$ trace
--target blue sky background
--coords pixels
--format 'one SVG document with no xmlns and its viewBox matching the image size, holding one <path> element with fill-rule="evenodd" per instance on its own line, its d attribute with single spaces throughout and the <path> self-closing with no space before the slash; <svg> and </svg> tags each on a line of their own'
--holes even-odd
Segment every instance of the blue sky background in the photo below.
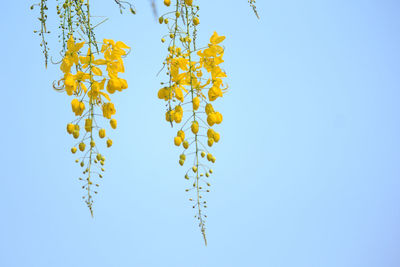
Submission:
<svg viewBox="0 0 400 267">
<path fill-rule="evenodd" d="M 37 36 L 32 31 L 38 28 L 37 11 L 31 12 L 27 1 L 4 1 L 0 21 L 1 81 L 0 230 L 0 267 L 89 266 L 178 266 L 365 267 L 400 267 L 400 108 L 399 104 L 400 66 L 400 3 L 394 0 L 276 1 L 257 1 L 261 20 L 256 19 L 246 1 L 201 1 L 201 24 L 198 41 L 205 43 L 214 31 L 227 36 L 224 68 L 227 72 L 230 90 L 215 106 L 224 114 L 224 121 L 218 129 L 222 139 L 214 149 L 217 159 L 212 180 L 212 191 L 208 195 L 208 247 L 205 247 L 185 190 L 184 169 L 177 164 L 179 152 L 171 143 L 176 132 L 165 122 L 163 103 L 156 97 L 162 77 L 155 77 L 167 52 L 159 39 L 167 30 L 154 21 L 148 1 L 136 1 L 137 16 L 121 15 L 112 0 L 93 3 L 93 13 L 110 17 L 109 21 L 98 28 L 97 37 L 124 41 L 132 47 L 132 52 L 126 60 L 126 75 L 130 88 L 115 97 L 119 129 L 113 135 L 114 147 L 106 151 L 106 173 L 95 201 L 95 219 L 91 217 L 81 198 L 83 192 L 77 179 L 81 172 L 69 150 L 74 140 L 65 132 L 65 126 L 73 117 L 70 108 L 70 99 L 52 90 L 52 82 L 62 77 L 58 65 L 51 65 L 45 70 Z M 54 33 L 49 42 L 54 58 L 59 60 L 56 34 L 58 21 L 52 16 L 47 24 Z"/>
</svg>

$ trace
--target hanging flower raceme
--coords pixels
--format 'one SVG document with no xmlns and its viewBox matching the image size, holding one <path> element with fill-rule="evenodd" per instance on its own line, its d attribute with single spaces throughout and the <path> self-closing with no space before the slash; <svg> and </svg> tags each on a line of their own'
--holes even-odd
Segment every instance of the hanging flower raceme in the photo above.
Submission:
<svg viewBox="0 0 400 267">
<path fill-rule="evenodd" d="M 99 147 L 103 144 L 103 146 L 111 147 L 113 142 L 107 136 L 105 127 L 99 123 L 103 120 L 108 120 L 111 129 L 116 129 L 117 125 L 117 121 L 112 117 L 117 113 L 114 105 L 111 101 L 110 95 L 118 91 L 120 92 L 128 87 L 126 80 L 119 77 L 119 74 L 124 72 L 123 58 L 126 54 L 126 50 L 130 48 L 122 42 L 105 39 L 102 44 L 101 51 L 97 53 L 93 53 L 89 42 L 87 52 L 83 55 L 82 50 L 85 45 L 84 42 L 76 43 L 72 34 L 67 41 L 67 49 L 61 63 L 60 68 L 63 73 L 63 77 L 59 80 L 57 89 L 65 91 L 67 95 L 72 97 L 71 104 L 72 111 L 76 117 L 76 119 L 67 124 L 67 132 L 77 140 L 75 145 L 70 149 L 73 154 L 80 153 L 76 161 L 83 169 L 83 173 L 84 177 L 79 178 L 83 183 L 83 187 L 88 193 L 83 197 L 93 216 L 92 206 L 93 202 L 92 193 L 98 194 L 95 188 L 99 186 L 97 179 L 103 177 L 105 160 L 105 156 L 100 153 Z"/>
<path fill-rule="evenodd" d="M 183 148 L 178 161 L 181 166 L 188 166 L 184 178 L 189 181 L 189 188 L 185 191 L 193 192 L 194 196 L 188 199 L 193 202 L 193 208 L 197 210 L 196 214 L 206 245 L 205 222 L 206 216 L 203 211 L 207 206 L 207 202 L 203 199 L 204 193 L 209 192 L 210 183 L 210 177 L 213 171 L 209 166 L 217 160 L 210 150 L 212 146 L 220 141 L 220 134 L 213 127 L 221 123 L 223 119 L 222 113 L 214 109 L 213 102 L 222 97 L 227 89 L 223 80 L 227 75 L 220 66 L 223 62 L 224 49 L 220 44 L 226 38 L 214 32 L 207 47 L 201 50 L 196 49 L 196 27 L 200 22 L 197 14 L 200 7 L 193 5 L 193 0 L 175 0 L 175 12 L 169 12 L 172 16 L 165 15 L 159 18 L 159 22 L 167 24 L 170 32 L 160 40 L 164 42 L 169 36 L 170 42 L 168 49 L 169 53 L 164 63 L 170 81 L 164 82 L 158 92 L 158 98 L 166 101 L 167 105 L 165 120 L 172 125 L 176 123 L 179 128 L 173 140 L 174 145 Z M 165 0 L 165 5 L 170 7 L 171 1 Z M 189 157 L 194 158 L 185 165 Z"/>
</svg>

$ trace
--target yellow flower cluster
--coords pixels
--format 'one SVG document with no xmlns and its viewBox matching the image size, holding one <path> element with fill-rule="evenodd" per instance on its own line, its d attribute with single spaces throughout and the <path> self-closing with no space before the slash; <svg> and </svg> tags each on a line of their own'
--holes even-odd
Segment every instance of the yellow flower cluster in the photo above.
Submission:
<svg viewBox="0 0 400 267">
<path fill-rule="evenodd" d="M 203 193 L 210 191 L 206 187 L 210 186 L 208 179 L 213 171 L 206 164 L 199 162 L 203 159 L 215 164 L 216 158 L 209 151 L 203 140 L 205 139 L 209 148 L 220 141 L 220 134 L 211 127 L 220 124 L 223 120 L 222 114 L 214 109 L 212 102 L 223 96 L 227 89 L 223 79 L 228 76 L 219 65 L 223 62 L 224 48 L 220 45 L 224 40 L 225 36 L 219 36 L 216 32 L 211 36 L 208 46 L 201 50 L 196 49 L 196 26 L 200 23 L 197 13 L 200 7 L 193 5 L 193 0 L 176 0 L 175 12 L 170 12 L 159 18 L 159 22 L 168 24 L 170 42 L 168 49 L 169 53 L 163 64 L 167 67 L 168 82 L 164 82 L 158 92 L 158 98 L 167 102 L 167 108 L 164 119 L 171 124 L 182 124 L 173 140 L 175 146 L 183 146 L 183 151 L 179 157 L 179 163 L 182 167 L 189 155 L 194 155 L 194 164 L 189 166 L 184 178 L 191 181 L 191 187 L 185 191 L 196 191 L 195 198 L 188 199 L 194 202 L 193 208 L 197 208 L 197 218 L 206 243 L 205 226 L 205 216 L 202 209 L 207 207 L 206 202 L 203 198 Z M 165 5 L 170 6 L 172 1 L 164 0 Z M 165 42 L 165 37 L 160 41 Z M 179 22 L 183 20 L 183 26 Z M 182 16 L 182 20 L 178 19 Z"/>
<path fill-rule="evenodd" d="M 226 73 L 218 66 L 223 62 L 223 48 L 219 45 L 226 37 L 220 36 L 215 31 L 206 49 L 200 50 L 196 53 L 199 57 L 199 61 L 195 62 L 188 53 L 182 53 L 180 47 L 169 47 L 170 53 L 166 60 L 171 81 L 171 86 L 165 86 L 158 91 L 158 98 L 167 101 L 171 100 L 177 102 L 174 108 L 166 111 L 166 121 L 171 122 L 180 123 L 184 115 L 182 105 L 185 104 L 185 97 L 190 98 L 188 103 L 192 103 L 192 108 L 189 112 L 191 116 L 192 121 L 190 129 L 194 135 L 198 135 L 199 127 L 207 128 L 208 145 L 211 147 L 214 143 L 219 141 L 220 137 L 219 133 L 215 132 L 211 127 L 222 122 L 223 118 L 222 114 L 215 110 L 211 102 L 215 101 L 218 97 L 222 97 L 227 88 L 223 83 L 222 78 L 227 77 Z M 185 141 L 185 131 L 179 130 L 177 135 L 174 139 L 174 144 L 177 146 L 183 145 L 186 150 L 188 147 L 188 141 Z M 203 104 L 207 123 L 201 120 L 199 113 L 195 113 Z M 206 79 L 203 75 L 203 71 L 210 73 L 210 77 Z M 196 114 L 199 120 L 194 119 Z M 204 94 L 207 90 L 207 95 Z M 199 121 L 202 125 L 200 127 Z"/>
<path fill-rule="evenodd" d="M 58 90 L 63 90 L 70 96 L 74 96 L 71 102 L 71 107 L 73 112 L 78 118 L 67 124 L 67 132 L 77 139 L 82 135 L 81 140 L 70 150 L 74 155 L 78 150 L 85 153 L 75 161 L 83 167 L 87 167 L 82 173 L 86 175 L 86 179 L 79 178 L 86 182 L 83 187 L 88 193 L 84 198 L 92 213 L 92 203 L 91 188 L 95 173 L 102 179 L 102 174 L 98 171 L 93 170 L 93 164 L 100 164 L 99 168 L 104 171 L 103 165 L 105 161 L 105 157 L 99 153 L 96 145 L 94 131 L 98 131 L 98 136 L 101 140 L 106 137 L 106 130 L 98 126 L 97 121 L 99 114 L 94 111 L 100 109 L 104 118 L 108 120 L 111 128 L 116 129 L 117 125 L 117 121 L 112 117 L 116 112 L 115 105 L 111 102 L 110 95 L 118 91 L 122 91 L 128 87 L 126 80 L 117 76 L 125 71 L 122 58 L 127 54 L 129 47 L 122 42 L 105 39 L 104 38 L 101 49 L 97 54 L 101 56 L 95 59 L 95 55 L 91 50 L 91 43 L 88 43 L 88 49 L 86 55 L 81 55 L 81 50 L 85 44 L 84 42 L 76 43 L 71 34 L 67 42 L 67 49 L 61 63 L 60 68 L 64 75 L 58 82 L 59 86 Z M 108 147 L 112 146 L 112 140 L 108 138 L 104 144 Z M 81 134 L 81 125 L 85 132 Z M 106 71 L 107 75 L 102 74 Z M 86 150 L 87 143 L 89 148 Z"/>
</svg>

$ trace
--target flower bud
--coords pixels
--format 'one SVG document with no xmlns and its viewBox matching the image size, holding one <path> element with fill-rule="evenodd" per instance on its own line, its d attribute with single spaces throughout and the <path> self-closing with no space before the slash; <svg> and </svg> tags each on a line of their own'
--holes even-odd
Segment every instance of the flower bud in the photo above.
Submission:
<svg viewBox="0 0 400 267">
<path fill-rule="evenodd" d="M 74 130 L 74 128 L 75 128 L 73 124 L 69 123 L 68 125 L 67 123 L 67 132 L 70 134 L 72 134 Z"/>
<path fill-rule="evenodd" d="M 188 149 L 189 145 L 188 141 L 185 140 L 183 143 L 183 147 L 186 149 Z"/>
<path fill-rule="evenodd" d="M 174 138 L 174 143 L 176 146 L 180 146 L 182 142 L 182 141 L 181 137 L 177 136 Z"/>
<path fill-rule="evenodd" d="M 110 122 L 111 127 L 114 129 L 118 128 L 117 127 L 117 120 L 115 119 L 111 119 Z"/>
<path fill-rule="evenodd" d="M 107 147 L 111 147 L 113 143 L 111 139 L 108 139 L 106 143 L 107 145 Z"/>
<path fill-rule="evenodd" d="M 99 136 L 100 138 L 104 138 L 106 134 L 105 131 L 105 129 L 100 129 L 99 132 Z"/>
<path fill-rule="evenodd" d="M 79 150 L 83 152 L 84 151 L 86 146 L 85 143 L 81 142 L 79 145 Z"/>
<path fill-rule="evenodd" d="M 193 121 L 191 127 L 192 132 L 195 134 L 197 134 L 199 130 L 199 125 L 197 121 Z"/>
</svg>

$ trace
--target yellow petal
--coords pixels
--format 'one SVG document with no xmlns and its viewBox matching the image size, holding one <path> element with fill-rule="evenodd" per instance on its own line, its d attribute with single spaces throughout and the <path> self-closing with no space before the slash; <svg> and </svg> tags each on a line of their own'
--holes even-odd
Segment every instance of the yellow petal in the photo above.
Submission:
<svg viewBox="0 0 400 267">
<path fill-rule="evenodd" d="M 96 59 L 98 60 L 94 60 L 93 63 L 93 64 L 98 65 L 104 65 L 108 62 L 106 60 L 102 59 Z"/>
<path fill-rule="evenodd" d="M 115 45 L 115 42 L 111 39 L 103 39 L 103 41 L 105 44 L 109 44 L 113 46 Z"/>
<path fill-rule="evenodd" d="M 85 84 L 84 83 L 80 83 L 81 88 L 83 89 L 85 93 L 87 92 L 87 88 Z"/>
<path fill-rule="evenodd" d="M 73 50 L 75 43 L 73 36 L 71 35 L 67 42 L 67 49 L 71 51 L 72 50 Z"/>
<path fill-rule="evenodd" d="M 224 36 L 218 36 L 218 35 L 215 31 L 214 34 L 211 36 L 210 41 L 211 44 L 217 44 L 223 41 L 223 39 L 224 41 L 226 37 Z"/>
<path fill-rule="evenodd" d="M 97 67 L 92 67 L 92 72 L 96 75 L 101 76 L 102 75 L 102 71 Z"/>
<path fill-rule="evenodd" d="M 129 47 L 124 43 L 121 41 L 117 41 L 116 46 L 116 47 L 124 49 L 128 49 L 131 47 Z"/>
<path fill-rule="evenodd" d="M 74 47 L 73 52 L 77 52 L 82 48 L 85 43 L 83 42 L 79 43 L 77 43 Z"/>
<path fill-rule="evenodd" d="M 180 87 L 176 87 L 175 90 L 175 97 L 182 102 L 184 101 L 184 98 L 183 93 Z"/>
<path fill-rule="evenodd" d="M 112 101 L 111 100 L 108 94 L 104 93 L 105 92 L 100 92 L 100 94 L 104 96 L 108 101 Z"/>
</svg>

